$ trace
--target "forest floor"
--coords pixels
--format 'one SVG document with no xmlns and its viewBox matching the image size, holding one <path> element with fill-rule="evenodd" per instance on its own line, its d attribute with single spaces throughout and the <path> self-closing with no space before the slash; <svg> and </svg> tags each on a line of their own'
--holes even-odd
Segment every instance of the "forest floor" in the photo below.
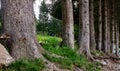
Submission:
<svg viewBox="0 0 120 71">
<path fill-rule="evenodd" d="M 100 71 L 120 71 L 120 60 L 117 59 L 114 59 L 114 58 L 107 58 L 106 56 L 105 58 L 97 58 L 96 61 L 100 62 L 101 65 L 100 66 L 101 66 L 100 68 L 102 69 Z M 69 69 L 62 69 L 62 68 L 59 68 L 59 66 L 58 67 L 56 67 L 57 65 L 55 64 L 49 66 L 42 71 L 89 71 L 89 70 L 83 70 L 82 68 L 79 68 L 79 67 L 75 67 L 72 70 L 69 70 Z M 99 71 L 99 70 L 93 70 L 93 71 Z M 51 68 L 50 66 L 52 66 Z M 90 70 L 91 71 L 91 70 Z"/>
<path fill-rule="evenodd" d="M 104 64 L 101 64 L 101 71 L 120 71 L 120 60 L 113 60 L 113 59 L 100 59 L 101 62 L 103 62 Z M 55 71 L 85 71 L 83 69 L 76 67 L 73 70 L 67 70 L 67 69 L 59 69 L 59 70 L 55 70 Z M 49 70 L 46 70 L 49 71 Z M 54 71 L 54 70 L 51 70 Z M 55 69 L 53 68 L 53 69 Z M 94 70 L 93 71 L 94 71 Z"/>
<path fill-rule="evenodd" d="M 120 60 L 115 61 L 110 59 L 108 59 L 104 61 L 107 61 L 107 65 L 106 65 L 102 67 L 102 71 L 120 71 Z"/>
<path fill-rule="evenodd" d="M 109 55 L 104 55 L 100 57 L 96 57 L 96 61 L 100 62 L 101 66 L 101 71 L 120 71 L 120 58 L 115 55 L 116 54 L 113 54 Z"/>
<path fill-rule="evenodd" d="M 46 61 L 40 60 L 36 59 L 31 61 L 32 60 L 24 60 L 26 59 L 16 61 L 11 64 L 6 68 L 6 67 L 2 69 L 0 69 L 0 71 L 120 71 L 120 58 L 118 57 L 114 54 L 113 55 L 111 54 L 107 55 L 109 54 L 105 54 L 102 52 L 97 51 L 95 52 L 91 52 L 95 60 L 96 61 L 93 61 L 89 60 L 86 56 L 82 55 L 80 55 L 76 53 L 77 49 L 73 50 L 68 47 L 64 46 L 60 46 L 60 42 L 63 40 L 61 38 L 48 36 L 38 36 L 38 40 L 39 42 L 43 47 L 46 51 L 45 55 L 44 53 L 43 55 Z"/>
<path fill-rule="evenodd" d="M 39 42 L 43 44 L 45 50 L 49 51 L 50 52 L 49 54 L 51 55 L 45 54 L 44 53 L 44 57 L 49 60 L 52 62 L 50 63 L 54 63 L 53 64 L 47 67 L 44 71 L 120 71 L 120 60 L 117 56 L 113 55 L 109 55 L 105 54 L 102 52 L 97 51 L 97 52 L 92 53 L 92 55 L 95 55 L 95 61 L 91 61 L 87 59 L 83 56 L 80 56 L 76 54 L 76 50 L 74 51 L 71 50 L 71 49 L 64 47 L 60 47 L 59 44 L 61 41 L 61 39 L 56 37 L 50 37 L 46 36 L 48 37 L 43 36 L 45 37 L 40 36 L 40 39 L 38 36 L 38 40 L 41 41 Z M 97 62 L 99 63 L 96 63 Z"/>
</svg>

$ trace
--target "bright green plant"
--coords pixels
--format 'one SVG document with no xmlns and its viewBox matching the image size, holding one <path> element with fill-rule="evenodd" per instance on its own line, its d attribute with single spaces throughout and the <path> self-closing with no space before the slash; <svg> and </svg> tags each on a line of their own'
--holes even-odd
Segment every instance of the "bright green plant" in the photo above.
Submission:
<svg viewBox="0 0 120 71">
<path fill-rule="evenodd" d="M 48 36 L 44 36 L 38 35 L 37 38 L 39 42 L 40 43 L 44 45 L 55 46 L 60 44 L 62 40 L 61 38 L 57 37 Z"/>
</svg>

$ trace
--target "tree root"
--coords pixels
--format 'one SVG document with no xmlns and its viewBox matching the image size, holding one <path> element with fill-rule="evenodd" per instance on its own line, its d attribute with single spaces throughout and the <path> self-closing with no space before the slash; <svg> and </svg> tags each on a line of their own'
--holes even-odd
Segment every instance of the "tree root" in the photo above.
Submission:
<svg viewBox="0 0 120 71">
<path fill-rule="evenodd" d="M 40 59 L 42 59 L 45 64 L 46 68 L 42 70 L 45 71 L 70 71 L 66 69 L 61 69 L 58 67 L 56 65 L 45 58 L 44 58 L 42 54 L 40 57 Z"/>
<path fill-rule="evenodd" d="M 120 60 L 120 57 L 115 56 L 117 55 L 111 54 L 107 54 L 104 56 L 92 56 L 96 59 L 111 59 L 116 60 Z"/>
</svg>

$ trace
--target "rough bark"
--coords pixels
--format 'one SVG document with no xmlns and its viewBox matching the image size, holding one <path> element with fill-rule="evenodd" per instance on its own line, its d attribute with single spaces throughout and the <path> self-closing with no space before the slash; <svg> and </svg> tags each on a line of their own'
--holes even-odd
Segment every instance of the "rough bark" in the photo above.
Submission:
<svg viewBox="0 0 120 71">
<path fill-rule="evenodd" d="M 4 29 L 5 34 L 6 33 L 10 36 L 9 45 L 11 48 L 11 54 L 15 59 L 24 58 L 28 58 L 30 59 L 35 58 L 39 58 L 41 55 L 38 48 L 39 47 L 41 52 L 43 51 L 42 47 L 38 44 L 36 37 L 36 33 L 35 22 L 34 17 L 33 4 L 33 0 L 2 0 L 2 21 Z"/>
<path fill-rule="evenodd" d="M 79 51 L 77 52 L 85 54 L 87 57 L 92 59 L 92 57 L 90 51 L 90 29 L 89 16 L 89 0 L 79 0 L 80 4 L 81 4 L 80 9 L 81 12 L 80 13 L 81 20 L 82 26 L 82 33 L 81 31 L 82 35 L 78 35 L 81 36 L 81 40 L 79 40 L 80 42 Z"/>
<path fill-rule="evenodd" d="M 99 2 L 99 23 L 98 21 L 99 26 L 98 33 L 99 31 L 98 40 L 98 48 L 100 52 L 102 48 L 102 0 L 97 1 Z"/>
<path fill-rule="evenodd" d="M 62 32 L 63 44 L 64 44 L 74 49 L 74 29 L 73 16 L 73 11 L 72 4 L 72 0 L 62 0 L 62 17 L 63 25 Z"/>
<path fill-rule="evenodd" d="M 89 13 L 90 20 L 89 18 L 90 22 L 90 46 L 91 50 L 95 51 L 96 47 L 95 34 L 94 21 L 94 0 L 90 0 L 89 5 L 89 9 L 90 13 L 89 11 L 90 15 Z"/>
</svg>

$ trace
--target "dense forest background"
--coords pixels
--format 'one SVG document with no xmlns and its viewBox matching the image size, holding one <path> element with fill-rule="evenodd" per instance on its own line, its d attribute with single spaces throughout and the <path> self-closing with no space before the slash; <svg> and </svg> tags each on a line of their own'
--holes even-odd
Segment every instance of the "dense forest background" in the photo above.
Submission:
<svg viewBox="0 0 120 71">
<path fill-rule="evenodd" d="M 120 42 L 120 13 L 119 15 L 120 9 L 120 1 L 118 0 L 51 0 L 51 3 L 45 3 L 48 1 L 44 0 L 42 1 L 39 8 L 39 18 L 36 18 L 35 15 L 34 11 L 33 6 L 35 0 L 1 0 L 0 21 L 1 23 L 0 28 L 1 32 L 0 39 L 1 44 L 0 45 L 0 71 L 119 71 L 120 69 L 120 50 L 119 46 Z"/>
</svg>

